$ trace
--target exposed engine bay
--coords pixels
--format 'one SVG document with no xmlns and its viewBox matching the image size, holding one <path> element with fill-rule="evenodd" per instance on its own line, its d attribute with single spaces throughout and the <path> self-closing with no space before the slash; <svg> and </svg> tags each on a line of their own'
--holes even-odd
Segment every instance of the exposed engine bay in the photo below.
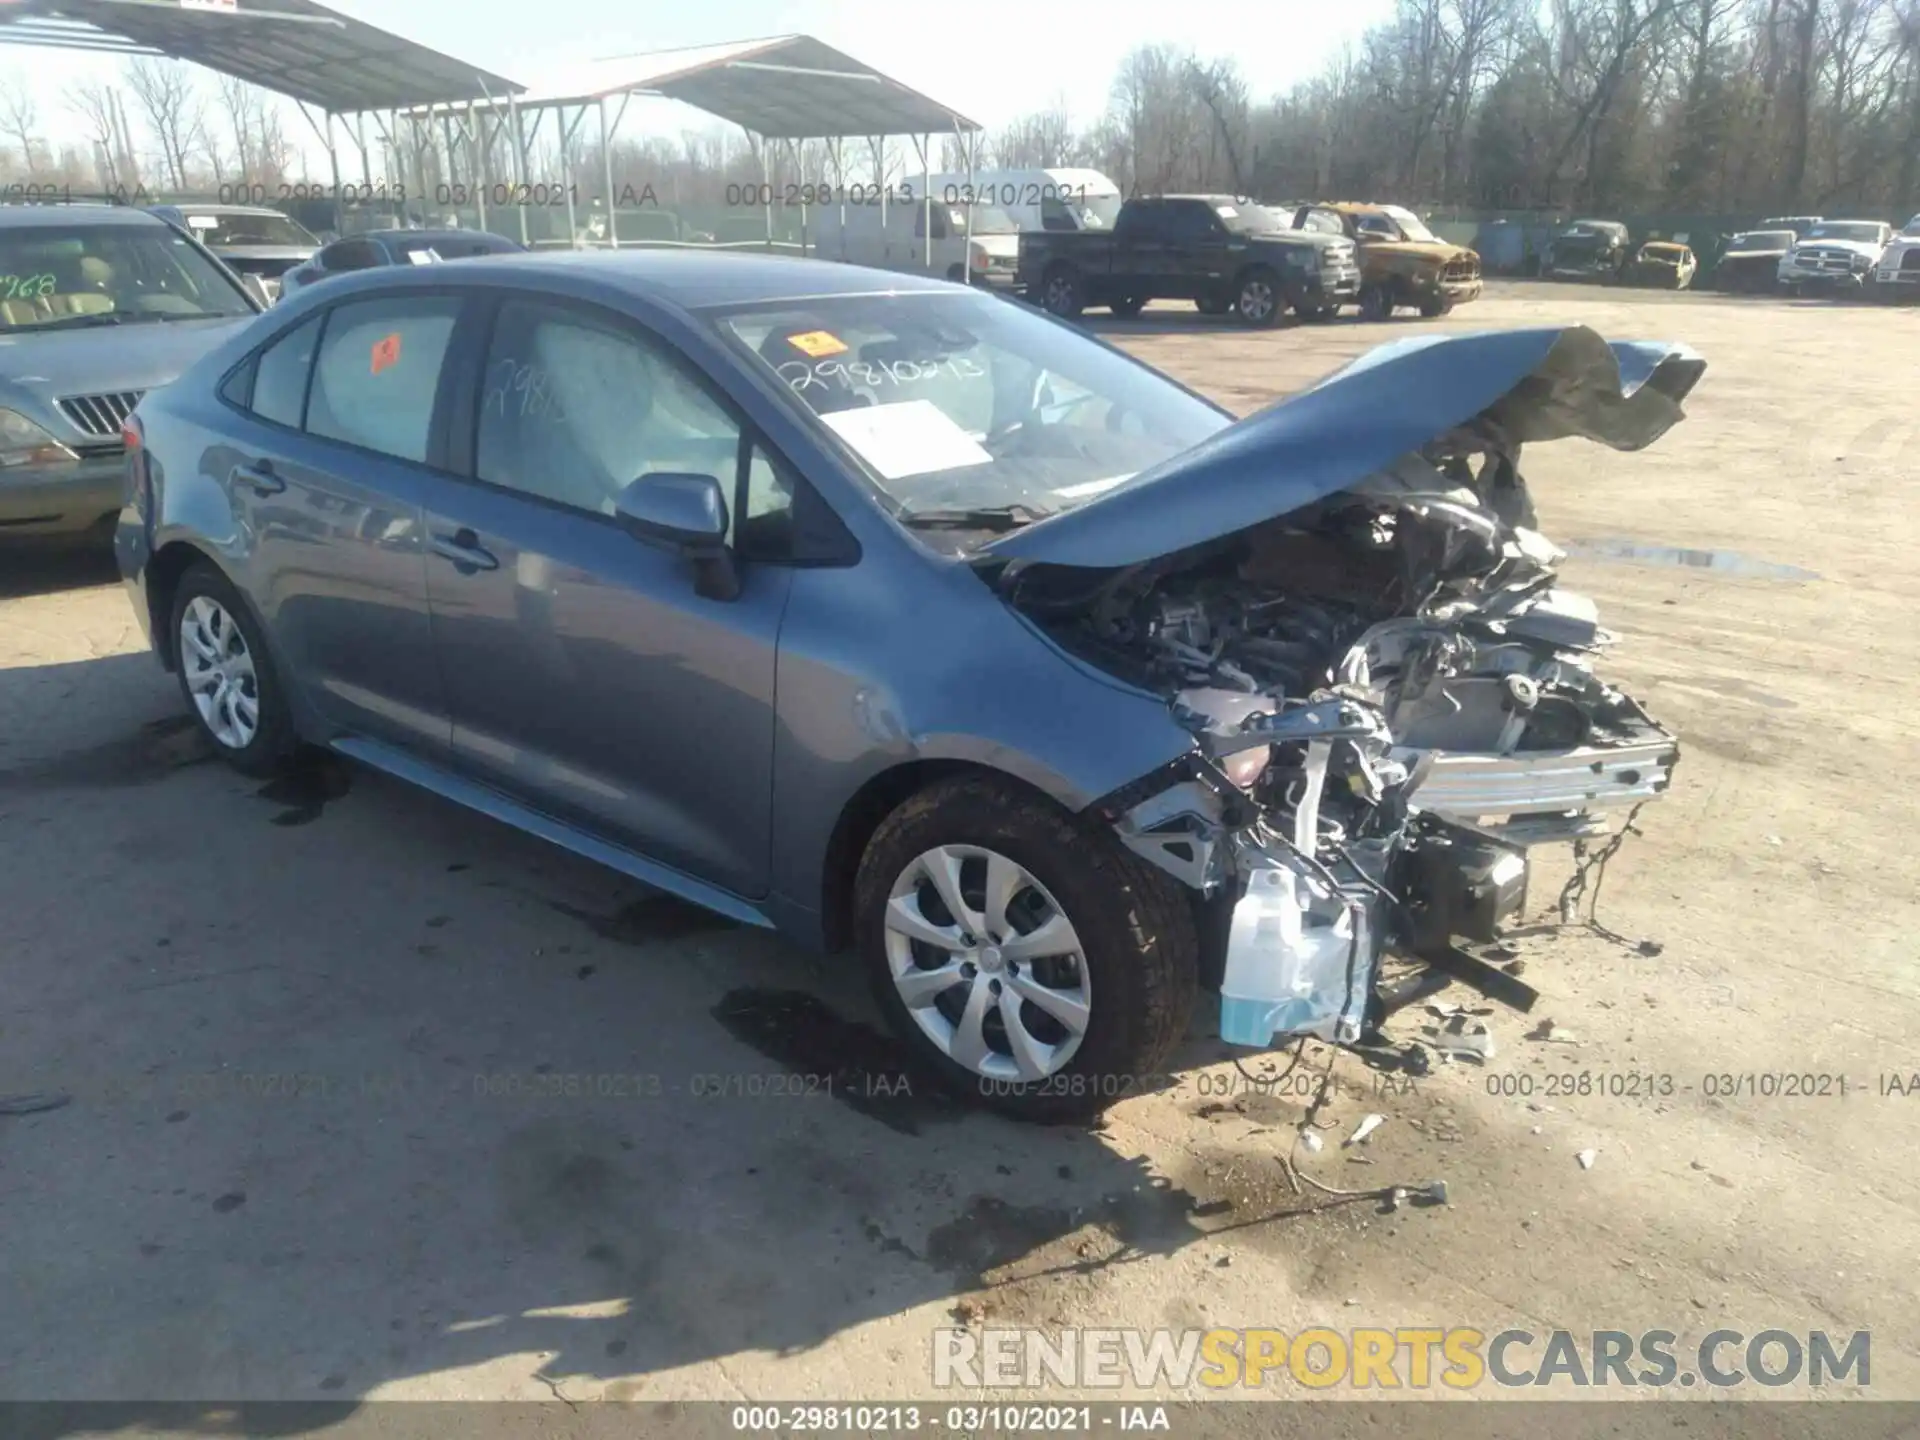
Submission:
<svg viewBox="0 0 1920 1440">
<path fill-rule="evenodd" d="M 1257 1046 L 1300 1033 L 1350 1043 L 1370 1026 L 1382 951 L 1434 956 L 1458 939 L 1488 941 L 1525 904 L 1528 848 L 1604 835 L 1615 817 L 1667 789 L 1678 754 L 1676 739 L 1594 669 L 1613 637 L 1599 627 L 1594 605 L 1556 585 L 1557 550 L 1536 530 L 1514 443 L 1485 416 L 1342 492 L 1192 550 L 1109 572 L 1038 566 L 1007 577 L 1009 599 L 1070 651 L 1111 674 L 1164 696 L 1197 745 L 1185 760 L 1108 796 L 1100 807 L 1129 846 L 1196 890 L 1233 904 L 1222 990 L 1224 1039 Z"/>
</svg>

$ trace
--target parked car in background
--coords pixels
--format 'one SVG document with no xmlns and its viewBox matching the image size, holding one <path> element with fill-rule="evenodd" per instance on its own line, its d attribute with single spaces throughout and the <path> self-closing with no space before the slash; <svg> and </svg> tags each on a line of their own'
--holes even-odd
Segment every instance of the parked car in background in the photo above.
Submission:
<svg viewBox="0 0 1920 1440">
<path fill-rule="evenodd" d="M 1622 279 L 1626 284 L 1682 291 L 1691 285 L 1697 270 L 1697 259 L 1689 246 L 1674 241 L 1650 241 L 1641 245 L 1629 261 L 1622 273 Z"/>
<path fill-rule="evenodd" d="M 1772 292 L 1778 288 L 1780 267 L 1797 242 L 1796 233 L 1789 229 L 1766 229 L 1739 233 L 1730 237 L 1710 275 L 1711 288 L 1725 292 L 1753 293 Z"/>
<path fill-rule="evenodd" d="M 1075 318 L 1088 306 L 1107 306 L 1116 316 L 1133 316 L 1152 299 L 1190 299 L 1204 315 L 1232 314 L 1243 323 L 1264 327 L 1277 324 L 1289 308 L 1304 318 L 1327 318 L 1358 299 L 1361 283 L 1354 245 L 1342 235 L 1294 231 L 1287 217 L 1243 198 L 1221 195 L 1170 195 L 1127 200 L 1119 212 L 1112 231 L 1030 232 L 1020 235 L 1018 282 L 1029 298 L 1062 318 Z"/>
<path fill-rule="evenodd" d="M 1914 215 L 1885 249 L 1878 263 L 1876 291 L 1878 298 L 1896 302 L 1920 298 L 1920 215 Z"/>
<path fill-rule="evenodd" d="M 138 402 L 257 315 L 262 303 L 239 280 L 179 229 L 142 209 L 87 204 L 0 205 L 0 535 L 68 534 L 90 530 L 119 512 L 124 466 L 123 424 Z"/>
<path fill-rule="evenodd" d="M 993 207 L 1011 217 L 1020 231 L 1044 230 L 1049 231 L 1111 230 L 1124 201 L 1119 187 L 1103 173 L 1082 167 L 1051 169 L 1015 169 L 935 174 L 926 182 L 932 200 Z M 901 184 L 917 193 L 923 181 L 908 173 Z"/>
<path fill-rule="evenodd" d="M 1548 278 L 1610 282 L 1620 279 L 1634 256 L 1628 227 L 1617 221 L 1585 219 L 1575 221 L 1553 239 L 1542 271 Z"/>
<path fill-rule="evenodd" d="M 1363 319 L 1386 320 L 1399 308 L 1412 308 L 1431 319 L 1478 298 L 1483 286 L 1479 255 L 1471 249 L 1442 241 L 1412 212 L 1400 206 L 1368 203 L 1320 203 L 1295 207 L 1291 223 L 1302 232 L 1343 235 L 1357 245 L 1361 277 L 1358 305 Z"/>
<path fill-rule="evenodd" d="M 958 282 L 1012 289 L 1018 269 L 1020 228 L 1005 211 L 987 204 L 963 205 L 923 199 L 910 204 L 825 206 L 816 213 L 813 253 L 818 258 L 888 270 L 927 274 Z"/>
<path fill-rule="evenodd" d="M 335 241 L 316 252 L 309 261 L 288 271 L 282 278 L 283 293 L 304 288 L 335 275 L 399 265 L 420 265 L 490 255 L 522 253 L 525 247 L 505 237 L 487 231 L 460 229 L 423 229 L 411 228 L 361 232 Z"/>
<path fill-rule="evenodd" d="M 1894 233 L 1891 226 L 1881 221 L 1824 220 L 1810 228 L 1778 266 L 1779 283 L 1792 294 L 1825 290 L 1860 290 L 1875 282 L 1878 264 Z"/>
<path fill-rule="evenodd" d="M 277 299 L 284 273 L 309 260 L 323 243 L 292 218 L 276 209 L 258 206 L 216 205 L 163 205 L 150 207 L 156 215 L 186 229 L 236 273 L 258 276 L 269 299 Z"/>
<path fill-rule="evenodd" d="M 1790 216 L 1764 219 L 1754 228 L 1761 231 L 1774 231 L 1783 230 L 1790 231 L 1796 239 L 1803 238 L 1815 227 L 1823 223 L 1823 216 Z"/>
<path fill-rule="evenodd" d="M 303 743 L 325 746 L 739 921 L 823 950 L 852 949 L 917 1065 L 971 1098 L 1034 1120 L 1066 1120 L 1105 1108 L 1163 1067 L 1205 984 L 1219 983 L 1221 1035 L 1259 1049 L 1296 1035 L 1349 1043 L 1377 1030 L 1386 952 L 1447 959 L 1519 912 L 1532 845 L 1587 839 L 1668 788 L 1678 742 L 1594 670 L 1608 640 L 1588 602 L 1559 590 L 1515 460 L 1516 448 L 1580 436 L 1638 451 L 1676 424 L 1705 363 L 1679 346 L 1608 342 L 1580 327 L 1427 338 L 1392 346 L 1243 421 L 1119 351 L 1036 312 L 945 281 L 781 257 L 635 251 L 475 260 L 438 269 L 426 288 L 388 269 L 304 290 L 140 408 L 115 551 L 139 620 L 215 752 L 246 773 L 269 773 Z"/>
</svg>

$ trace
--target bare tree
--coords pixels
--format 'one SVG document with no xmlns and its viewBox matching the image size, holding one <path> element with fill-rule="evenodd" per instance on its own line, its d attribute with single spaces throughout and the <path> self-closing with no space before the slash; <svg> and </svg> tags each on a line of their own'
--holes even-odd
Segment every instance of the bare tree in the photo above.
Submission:
<svg viewBox="0 0 1920 1440">
<path fill-rule="evenodd" d="M 186 190 L 188 183 L 188 158 L 198 145 L 203 127 L 203 109 L 190 73 L 184 65 L 170 60 L 140 58 L 127 63 L 127 82 L 161 150 L 164 170 L 175 190 Z"/>
<path fill-rule="evenodd" d="M 0 129 L 19 143 L 28 175 L 34 178 L 38 173 L 35 151 L 41 140 L 38 131 L 39 119 L 36 106 L 30 93 L 17 79 L 9 79 L 0 83 Z"/>
</svg>

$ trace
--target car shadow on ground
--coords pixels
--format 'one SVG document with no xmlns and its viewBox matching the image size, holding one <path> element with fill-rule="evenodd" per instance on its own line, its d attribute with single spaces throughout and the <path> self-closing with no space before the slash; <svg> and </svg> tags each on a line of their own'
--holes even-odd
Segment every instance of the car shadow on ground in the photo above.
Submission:
<svg viewBox="0 0 1920 1440">
<path fill-rule="evenodd" d="M 0 1316 L 0 1398 L 348 1400 L 433 1375 L 443 1394 L 498 1361 L 467 1393 L 645 1400 L 656 1377 L 703 1363 L 797 1354 L 874 1324 L 890 1371 L 930 1369 L 933 1329 L 980 1319 L 1045 1325 L 1128 1264 L 1311 1212 L 1310 1201 L 1230 1194 L 1202 1178 L 1160 1175 L 1097 1128 L 1021 1126 L 935 1093 L 904 1062 L 849 960 L 816 960 L 407 787 L 322 756 L 266 784 L 230 773 L 179 716 L 170 679 L 137 654 L 0 672 L 0 714 L 43 697 L 89 685 L 125 733 L 44 747 L 0 773 L 0 952 L 22 957 L 9 986 L 3 1093 L 55 1096 L 59 1108 L 0 1118 L 9 1271 L 28 1302 Z M 1218 1058 L 1197 1040 L 1174 1068 Z M 932 1305 L 911 1328 L 883 1322 Z"/>
<path fill-rule="evenodd" d="M 95 533 L 79 539 L 37 540 L 0 535 L 0 600 L 62 592 L 118 582 L 118 575 L 109 536 Z"/>
</svg>

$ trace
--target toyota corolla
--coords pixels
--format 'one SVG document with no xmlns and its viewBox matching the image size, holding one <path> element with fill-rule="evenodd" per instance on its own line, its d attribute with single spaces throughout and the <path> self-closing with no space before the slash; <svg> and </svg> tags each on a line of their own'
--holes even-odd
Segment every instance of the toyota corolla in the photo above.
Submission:
<svg viewBox="0 0 1920 1440">
<path fill-rule="evenodd" d="M 1579 437 L 1633 451 L 1675 424 L 1703 363 L 1679 346 L 1609 342 L 1582 328 L 1423 338 L 1384 347 L 1297 396 L 1241 421 L 1155 371 L 1049 316 L 945 282 L 788 259 L 644 252 L 532 256 L 350 277 L 293 296 L 137 410 L 117 550 L 138 614 L 214 746 L 244 772 L 271 771 L 304 744 L 329 747 L 745 923 L 859 957 L 899 1033 L 943 1080 L 1026 1118 L 1060 1119 L 1102 1106 L 1163 1063 L 1204 990 L 1218 987 L 1222 1034 L 1251 1046 L 1307 1034 L 1351 1043 L 1379 1024 L 1381 958 L 1491 936 L 1522 902 L 1530 847 L 1589 839 L 1670 783 L 1676 740 L 1594 668 L 1609 639 L 1588 602 L 1561 589 L 1517 465 L 1522 445 Z"/>
</svg>

